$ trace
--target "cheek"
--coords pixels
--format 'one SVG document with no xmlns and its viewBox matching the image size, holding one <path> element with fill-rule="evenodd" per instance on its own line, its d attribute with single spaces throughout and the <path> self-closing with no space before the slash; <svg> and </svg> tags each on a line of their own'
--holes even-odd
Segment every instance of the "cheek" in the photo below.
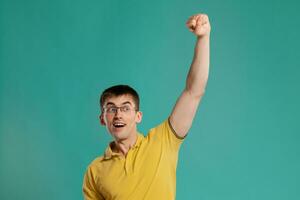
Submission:
<svg viewBox="0 0 300 200">
<path fill-rule="evenodd" d="M 113 119 L 112 121 L 113 117 L 107 116 L 105 118 L 104 116 L 104 120 L 107 126 L 108 125 L 113 121 Z"/>
<path fill-rule="evenodd" d="M 128 116 L 126 119 L 126 121 L 130 122 L 130 124 L 135 124 L 136 122 L 136 116 L 134 115 L 130 115 L 132 116 Z"/>
</svg>

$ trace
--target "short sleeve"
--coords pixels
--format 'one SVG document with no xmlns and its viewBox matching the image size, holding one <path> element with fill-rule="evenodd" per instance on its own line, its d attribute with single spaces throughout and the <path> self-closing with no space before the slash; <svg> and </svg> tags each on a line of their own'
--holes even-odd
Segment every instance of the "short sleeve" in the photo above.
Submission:
<svg viewBox="0 0 300 200">
<path fill-rule="evenodd" d="M 163 142 L 167 148 L 176 152 L 178 151 L 181 145 L 184 140 L 185 139 L 177 135 L 170 122 L 169 118 L 168 118 L 160 124 L 152 129 L 151 130 L 150 132 L 152 136 L 153 137 L 157 138 Z"/>
<path fill-rule="evenodd" d="M 84 176 L 82 189 L 83 191 L 83 195 L 85 200 L 104 200 L 104 199 L 98 191 L 96 186 L 94 177 L 92 171 L 90 167 L 88 167 Z"/>
</svg>

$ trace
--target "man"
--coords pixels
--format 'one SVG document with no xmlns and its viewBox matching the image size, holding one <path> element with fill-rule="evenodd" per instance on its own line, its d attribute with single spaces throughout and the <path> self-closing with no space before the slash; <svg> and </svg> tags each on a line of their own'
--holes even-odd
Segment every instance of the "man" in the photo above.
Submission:
<svg viewBox="0 0 300 200">
<path fill-rule="evenodd" d="M 103 156 L 96 158 L 89 166 L 85 174 L 83 184 L 83 192 L 85 200 L 98 200 L 102 199 L 109 200 L 113 199 L 120 200 L 170 200 L 175 199 L 176 187 L 176 171 L 178 152 L 181 144 L 191 126 L 198 106 L 204 94 L 209 72 L 209 49 L 210 27 L 208 16 L 204 14 L 198 14 L 189 18 L 186 24 L 190 31 L 194 33 L 197 38 L 194 52 L 194 56 L 186 81 L 186 86 L 176 103 L 169 117 L 159 125 L 149 131 L 148 136 L 144 136 L 137 131 L 137 124 L 141 122 L 143 113 L 139 111 L 139 97 L 135 90 L 128 86 L 124 85 L 118 85 L 107 89 L 102 93 L 100 101 L 102 111 L 100 117 L 101 124 L 105 126 L 114 139 L 107 148 Z"/>
</svg>

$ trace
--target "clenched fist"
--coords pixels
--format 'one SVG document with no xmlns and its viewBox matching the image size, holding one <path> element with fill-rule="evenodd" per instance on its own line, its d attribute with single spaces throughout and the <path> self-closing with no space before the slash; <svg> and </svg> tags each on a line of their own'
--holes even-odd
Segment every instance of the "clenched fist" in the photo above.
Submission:
<svg viewBox="0 0 300 200">
<path fill-rule="evenodd" d="M 200 37 L 205 36 L 210 34 L 210 31 L 211 29 L 208 16 L 205 14 L 198 14 L 191 16 L 186 23 L 186 24 L 190 31 L 194 33 L 196 36 Z"/>
</svg>

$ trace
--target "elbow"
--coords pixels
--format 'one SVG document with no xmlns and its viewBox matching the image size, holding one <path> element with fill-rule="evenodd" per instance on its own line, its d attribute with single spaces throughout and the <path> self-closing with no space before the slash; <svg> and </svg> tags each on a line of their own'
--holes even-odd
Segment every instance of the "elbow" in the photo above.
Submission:
<svg viewBox="0 0 300 200">
<path fill-rule="evenodd" d="M 204 95 L 205 94 L 205 90 L 201 90 L 203 91 L 193 94 L 194 98 L 199 99 L 201 99 Z"/>
<path fill-rule="evenodd" d="M 206 88 L 207 80 L 203 81 L 201 81 L 201 82 L 197 84 L 193 84 L 189 81 L 187 79 L 185 90 L 186 91 L 190 94 L 188 95 L 190 95 L 196 98 L 202 98 L 200 97 L 204 96 Z"/>
<path fill-rule="evenodd" d="M 205 88 L 203 88 L 199 89 L 199 88 L 196 90 L 191 89 L 187 88 L 185 90 L 188 94 L 190 96 L 194 98 L 195 99 L 200 99 L 204 96 L 205 92 Z"/>
</svg>

